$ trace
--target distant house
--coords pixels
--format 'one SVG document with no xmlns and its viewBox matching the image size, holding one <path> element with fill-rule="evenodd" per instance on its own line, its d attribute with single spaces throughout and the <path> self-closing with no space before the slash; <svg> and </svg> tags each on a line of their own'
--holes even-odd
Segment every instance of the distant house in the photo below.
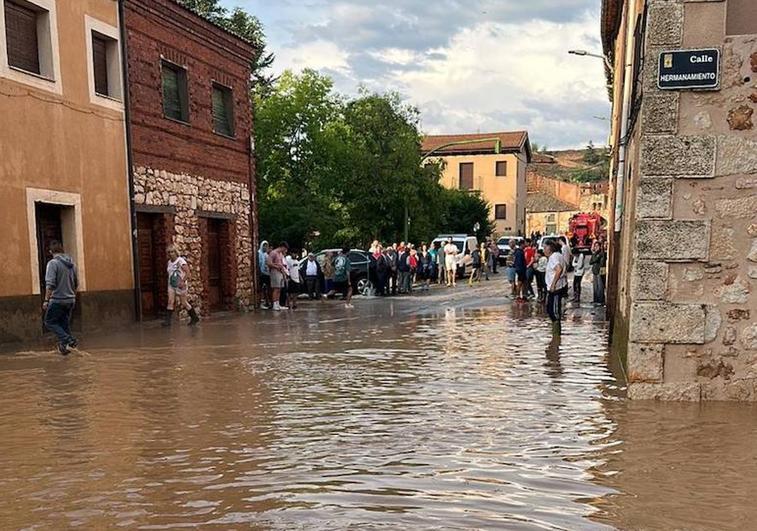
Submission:
<svg viewBox="0 0 757 531">
<path fill-rule="evenodd" d="M 486 133 L 477 134 L 428 136 L 424 138 L 422 147 L 424 154 L 433 153 L 433 158 L 444 160 L 444 170 L 441 182 L 444 187 L 478 193 L 488 202 L 491 208 L 491 218 L 494 223 L 496 235 L 522 235 L 526 229 L 526 195 L 527 191 L 526 170 L 532 156 L 528 133 L 524 131 L 512 132 Z M 499 140 L 499 152 L 497 148 L 497 140 Z"/>
</svg>

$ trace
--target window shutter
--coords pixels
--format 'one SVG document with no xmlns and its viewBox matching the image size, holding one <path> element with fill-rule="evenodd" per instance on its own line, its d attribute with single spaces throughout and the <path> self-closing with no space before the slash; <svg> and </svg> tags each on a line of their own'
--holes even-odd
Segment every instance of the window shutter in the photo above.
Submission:
<svg viewBox="0 0 757 531">
<path fill-rule="evenodd" d="M 232 103 L 231 98 L 231 91 L 217 86 L 213 86 L 212 91 L 212 104 L 213 126 L 215 132 L 229 136 L 233 136 L 233 130 L 231 108 Z"/>
<path fill-rule="evenodd" d="M 162 70 L 162 84 L 164 112 L 166 116 L 178 120 L 182 120 L 182 114 L 181 103 L 179 93 L 179 76 L 177 71 L 164 63 Z"/>
<path fill-rule="evenodd" d="M 8 59 L 9 65 L 33 73 L 40 74 L 40 68 L 37 35 L 37 13 L 33 10 L 7 0 L 5 4 L 5 21 Z"/>
<path fill-rule="evenodd" d="M 507 162 L 505 161 L 500 161 L 496 162 L 496 176 L 507 176 Z"/>
<path fill-rule="evenodd" d="M 101 95 L 109 96 L 107 53 L 107 40 L 93 33 L 92 37 L 93 57 L 95 92 Z"/>
<path fill-rule="evenodd" d="M 474 167 L 473 163 L 461 163 L 459 167 L 460 171 L 460 190 L 468 191 L 473 189 L 474 183 Z"/>
</svg>

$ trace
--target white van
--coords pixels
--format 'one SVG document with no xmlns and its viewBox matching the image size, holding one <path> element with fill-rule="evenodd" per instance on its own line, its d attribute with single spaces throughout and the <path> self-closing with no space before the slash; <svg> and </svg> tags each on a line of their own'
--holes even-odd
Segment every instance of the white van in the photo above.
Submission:
<svg viewBox="0 0 757 531">
<path fill-rule="evenodd" d="M 453 243 L 458 247 L 457 264 L 457 272 L 458 276 L 467 276 L 471 271 L 472 260 L 471 255 L 472 251 L 478 247 L 478 241 L 476 237 L 463 234 L 440 234 L 431 243 L 439 243 L 442 250 L 451 237 Z"/>
</svg>

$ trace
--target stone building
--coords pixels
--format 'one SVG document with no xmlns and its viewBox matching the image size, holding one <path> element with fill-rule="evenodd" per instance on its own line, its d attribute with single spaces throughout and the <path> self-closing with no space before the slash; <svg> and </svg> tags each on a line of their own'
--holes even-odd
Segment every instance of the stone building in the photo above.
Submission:
<svg viewBox="0 0 757 531">
<path fill-rule="evenodd" d="M 44 291 L 44 273 L 51 239 L 61 240 L 78 265 L 80 292 L 73 326 L 88 329 L 111 323 L 121 323 L 133 320 L 134 302 L 126 144 L 118 3 L 111 0 L 0 0 L 0 183 L 3 205 L 0 209 L 0 245 L 3 250 L 3 271 L 0 277 L 0 342 L 24 340 L 42 336 L 41 305 Z"/>
<path fill-rule="evenodd" d="M 422 148 L 424 153 L 434 152 L 435 158 L 444 160 L 445 164 L 441 182 L 447 188 L 478 192 L 491 206 L 491 215 L 497 236 L 510 236 L 523 235 L 525 230 L 526 182 L 526 168 L 531 159 L 531 150 L 528 132 L 517 132 L 487 133 L 479 134 L 428 136 L 424 138 Z M 497 149 L 497 139 L 499 139 L 499 149 Z"/>
<path fill-rule="evenodd" d="M 140 306 L 143 318 L 157 317 L 166 305 L 166 247 L 174 242 L 188 261 L 193 279 L 190 283 L 190 298 L 202 313 L 247 307 L 253 302 L 254 200 L 255 181 L 251 137 L 253 127 L 250 97 L 251 65 L 256 51 L 251 44 L 200 17 L 172 0 L 125 0 L 125 22 L 128 52 L 131 138 L 133 159 L 134 197 L 137 221 Z"/>
<path fill-rule="evenodd" d="M 757 133 L 752 120 L 757 101 L 757 2 L 751 0 L 603 0 L 602 38 L 607 58 L 613 110 L 612 235 L 609 301 L 613 324 L 614 351 L 626 354 L 631 399 L 709 400 L 757 400 L 757 295 L 754 288 L 757 275 Z M 717 81 L 719 65 L 719 83 L 708 89 L 661 90 L 658 86 L 672 79 Z M 679 73 L 704 68 L 712 71 L 695 76 L 658 74 L 678 68 Z"/>
</svg>

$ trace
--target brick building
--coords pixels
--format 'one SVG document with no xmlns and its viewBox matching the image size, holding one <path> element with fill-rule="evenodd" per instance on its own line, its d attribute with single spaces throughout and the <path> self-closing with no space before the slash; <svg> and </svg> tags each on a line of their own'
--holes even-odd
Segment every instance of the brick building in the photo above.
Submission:
<svg viewBox="0 0 757 531">
<path fill-rule="evenodd" d="M 188 261 L 193 279 L 190 283 L 190 298 L 202 313 L 246 307 L 253 302 L 253 256 L 254 230 L 252 223 L 255 182 L 251 140 L 253 124 L 250 98 L 251 66 L 255 51 L 251 44 L 200 17 L 172 0 L 125 0 L 125 7 L 129 76 L 128 82 L 135 204 L 137 221 L 140 298 L 143 318 L 157 317 L 166 303 L 166 246 L 174 242 Z"/>
</svg>

